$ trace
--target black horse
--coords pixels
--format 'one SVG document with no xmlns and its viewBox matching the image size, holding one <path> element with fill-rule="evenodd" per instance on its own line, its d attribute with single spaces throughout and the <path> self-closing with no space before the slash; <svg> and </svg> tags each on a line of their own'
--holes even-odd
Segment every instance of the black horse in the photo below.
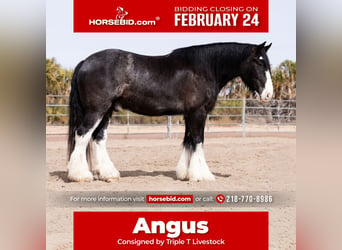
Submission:
<svg viewBox="0 0 342 250">
<path fill-rule="evenodd" d="M 271 45 L 265 46 L 266 42 L 259 45 L 235 43 L 219 43 L 181 48 L 163 56 L 145 56 L 115 49 L 105 50 L 94 54 L 78 64 L 75 69 L 71 84 L 68 146 L 69 150 L 68 177 L 70 181 L 93 181 L 93 175 L 88 166 L 91 154 L 85 152 L 92 152 L 93 157 L 91 161 L 92 171 L 102 180 L 111 181 L 121 176 L 110 159 L 106 149 L 107 127 L 113 111 L 117 111 L 122 108 L 137 113 L 150 116 L 173 115 L 184 114 L 185 124 L 184 147 L 176 169 L 177 178 L 182 180 L 187 179 L 191 181 L 208 180 L 215 180 L 214 176 L 209 169 L 205 160 L 203 149 L 205 121 L 208 113 L 213 110 L 218 95 L 222 87 L 235 77 L 240 76 L 244 82 L 260 101 L 268 101 L 272 98 L 273 92 L 271 77 L 270 63 L 266 54 Z M 87 150 L 90 143 L 91 150 Z"/>
</svg>

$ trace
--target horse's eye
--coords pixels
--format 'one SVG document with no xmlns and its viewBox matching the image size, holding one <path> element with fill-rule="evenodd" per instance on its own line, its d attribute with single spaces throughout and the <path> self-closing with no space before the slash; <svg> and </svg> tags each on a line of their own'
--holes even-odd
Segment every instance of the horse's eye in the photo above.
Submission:
<svg viewBox="0 0 342 250">
<path fill-rule="evenodd" d="M 257 63 L 259 65 L 263 65 L 263 59 L 260 55 L 260 57 L 256 58 L 258 57 L 256 57 L 252 60 Z"/>
</svg>

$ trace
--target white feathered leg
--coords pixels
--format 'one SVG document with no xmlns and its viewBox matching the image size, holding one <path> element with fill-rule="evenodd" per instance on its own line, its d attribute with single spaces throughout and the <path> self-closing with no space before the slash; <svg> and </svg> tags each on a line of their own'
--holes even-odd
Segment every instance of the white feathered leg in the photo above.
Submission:
<svg viewBox="0 0 342 250">
<path fill-rule="evenodd" d="M 75 135 L 75 147 L 72 153 L 71 153 L 69 161 L 67 166 L 68 172 L 68 179 L 71 181 L 81 182 L 84 181 L 91 181 L 93 180 L 93 176 L 89 169 L 86 157 L 86 149 L 91 138 L 91 136 L 93 132 L 98 125 L 100 121 L 97 121 L 93 127 L 85 134 L 81 136 L 77 135 L 77 132 Z"/>
<path fill-rule="evenodd" d="M 215 179 L 214 175 L 211 172 L 206 162 L 203 150 L 203 145 L 204 144 L 200 143 L 196 145 L 196 150 L 192 153 L 190 161 L 189 170 L 188 175 L 189 173 L 189 180 L 192 181 L 199 181 L 203 180 L 210 181 L 214 181 Z"/>
<path fill-rule="evenodd" d="M 189 178 L 188 173 L 189 164 L 190 156 L 190 151 L 185 147 L 184 147 L 180 158 L 176 167 L 176 173 L 177 179 L 184 180 Z"/>
<path fill-rule="evenodd" d="M 120 178 L 120 174 L 119 172 L 115 167 L 109 156 L 106 148 L 107 134 L 107 130 L 104 130 L 104 135 L 102 140 L 92 140 L 92 147 L 93 153 L 92 170 L 96 172 L 99 176 L 99 179 L 110 182 L 119 178 Z"/>
</svg>

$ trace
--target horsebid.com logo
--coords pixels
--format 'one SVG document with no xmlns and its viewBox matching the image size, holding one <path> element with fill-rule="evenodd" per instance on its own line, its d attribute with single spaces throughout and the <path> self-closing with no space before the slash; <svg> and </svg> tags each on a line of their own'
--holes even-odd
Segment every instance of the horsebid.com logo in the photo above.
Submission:
<svg viewBox="0 0 342 250">
<path fill-rule="evenodd" d="M 121 6 L 117 6 L 115 19 L 89 19 L 89 25 L 104 26 L 127 26 L 125 25 L 132 26 L 136 25 L 141 26 L 152 26 L 156 25 L 156 20 L 159 20 L 158 16 L 155 20 L 143 20 L 125 19 L 125 18 L 129 13 L 122 7 Z"/>
</svg>

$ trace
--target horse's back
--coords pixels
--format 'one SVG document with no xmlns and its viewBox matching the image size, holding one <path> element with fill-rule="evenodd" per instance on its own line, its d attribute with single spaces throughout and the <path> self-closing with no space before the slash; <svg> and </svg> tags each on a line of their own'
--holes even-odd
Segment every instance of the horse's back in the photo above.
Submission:
<svg viewBox="0 0 342 250">
<path fill-rule="evenodd" d="M 171 54 L 163 56 L 146 56 L 115 49 L 108 49 L 96 53 L 88 57 L 84 62 L 79 72 L 79 86 L 84 94 L 84 99 L 93 103 L 105 102 L 110 103 L 115 107 L 119 106 L 137 113 L 148 115 L 181 114 L 189 110 L 194 108 L 206 101 L 208 89 L 213 88 L 206 79 L 196 73 L 191 66 L 180 56 Z"/>
</svg>

